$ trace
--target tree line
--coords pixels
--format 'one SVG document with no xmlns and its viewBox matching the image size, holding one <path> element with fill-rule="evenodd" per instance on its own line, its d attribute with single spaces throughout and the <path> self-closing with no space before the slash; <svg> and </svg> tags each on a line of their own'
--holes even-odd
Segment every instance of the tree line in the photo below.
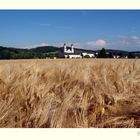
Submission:
<svg viewBox="0 0 140 140">
<path fill-rule="evenodd" d="M 19 50 L 14 48 L 10 48 L 0 47 L 0 59 L 41 59 L 50 58 L 59 57 L 59 51 L 51 51 L 46 53 L 44 52 L 33 52 L 20 50 L 19 52 Z M 113 58 L 114 56 L 115 55 L 111 52 L 107 52 L 105 48 L 102 48 L 95 57 L 98 58 Z M 133 53 L 129 52 L 127 55 L 128 58 L 136 58 L 136 55 Z M 122 53 L 118 53 L 120 54 L 116 54 L 121 58 L 127 57 L 126 56 L 126 54 Z M 88 55 L 84 56 L 84 58 L 91 58 L 89 57 L 91 56 Z M 140 59 L 140 56 L 139 57 Z"/>
<path fill-rule="evenodd" d="M 102 48 L 99 52 L 97 56 L 97 58 L 114 58 L 115 55 L 113 53 L 109 52 L 107 53 L 108 52 L 104 49 L 106 48 Z M 119 53 L 116 55 L 120 57 L 118 58 L 125 58 L 123 57 L 131 58 L 135 58 L 138 56 L 132 53 L 133 52 L 128 52 L 128 54 L 127 55 L 120 52 L 121 53 Z"/>
<path fill-rule="evenodd" d="M 57 51 L 53 52 L 43 53 L 29 52 L 20 52 L 15 49 L 8 49 L 10 48 L 6 49 L 0 48 L 0 59 L 35 59 L 35 58 L 39 59 L 37 58 L 41 59 L 48 58 L 46 57 L 52 58 L 56 57 L 58 53 Z"/>
</svg>

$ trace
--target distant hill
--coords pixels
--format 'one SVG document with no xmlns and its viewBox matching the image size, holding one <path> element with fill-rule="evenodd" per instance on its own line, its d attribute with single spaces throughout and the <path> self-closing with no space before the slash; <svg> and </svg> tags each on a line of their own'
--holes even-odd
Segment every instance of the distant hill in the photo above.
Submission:
<svg viewBox="0 0 140 140">
<path fill-rule="evenodd" d="M 53 46 L 42 46 L 34 48 L 28 49 L 15 48 L 7 47 L 0 46 L 0 59 L 27 59 L 40 58 L 44 58 L 48 57 L 52 58 L 57 56 L 57 54 L 60 50 L 60 48 Z"/>
<path fill-rule="evenodd" d="M 34 48 L 26 49 L 10 47 L 6 47 L 0 46 L 0 59 L 22 59 L 26 58 L 27 59 L 40 58 L 53 57 L 57 57 L 58 55 L 58 53 L 63 52 L 63 47 L 49 46 L 41 46 Z M 130 53 L 134 55 L 139 55 L 140 57 L 140 51 L 131 52 L 120 50 L 118 50 L 106 49 L 106 52 L 111 53 L 114 55 L 126 56 L 127 55 Z M 75 53 L 81 53 L 85 52 L 90 53 L 98 52 L 101 50 L 89 50 L 78 48 L 74 48 Z"/>
<path fill-rule="evenodd" d="M 6 50 L 18 52 L 26 52 L 41 53 L 45 53 L 59 51 L 63 51 L 63 47 L 59 47 L 61 48 L 54 46 L 41 46 L 34 48 L 26 49 L 16 48 L 12 48 L 8 47 L 10 48 L 6 47 L 0 46 L 0 51 L 2 50 Z M 99 52 L 101 50 L 88 50 L 79 48 L 75 48 L 73 49 L 77 52 L 82 52 L 80 53 L 85 52 L 91 53 L 95 52 Z M 130 53 L 128 51 L 118 50 L 106 49 L 107 52 L 110 52 L 114 54 L 117 54 L 121 53 L 126 54 Z M 138 52 L 131 52 L 134 53 L 140 53 L 140 51 Z"/>
<path fill-rule="evenodd" d="M 136 54 L 140 54 L 140 51 L 134 51 L 130 53 Z"/>
<path fill-rule="evenodd" d="M 116 54 L 117 55 L 121 54 L 125 55 L 129 55 L 127 54 L 130 52 L 122 50 L 118 50 L 106 49 L 106 51 L 115 55 Z"/>
<path fill-rule="evenodd" d="M 53 46 L 42 46 L 38 47 L 29 49 L 30 52 L 41 53 L 45 53 L 50 52 L 59 51 L 60 49 L 60 48 Z"/>
</svg>

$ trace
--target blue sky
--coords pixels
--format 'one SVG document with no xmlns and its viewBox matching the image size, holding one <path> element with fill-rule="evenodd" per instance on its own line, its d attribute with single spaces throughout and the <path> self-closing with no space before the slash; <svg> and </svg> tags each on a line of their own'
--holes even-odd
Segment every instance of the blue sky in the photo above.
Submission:
<svg viewBox="0 0 140 140">
<path fill-rule="evenodd" d="M 52 45 L 61 46 L 65 43 L 74 43 L 76 47 L 88 49 L 100 49 L 103 47 L 113 49 L 120 49 L 125 50 L 140 51 L 140 10 L 0 10 L 0 45 L 8 47 L 12 47 L 29 48 L 44 45 Z"/>
</svg>

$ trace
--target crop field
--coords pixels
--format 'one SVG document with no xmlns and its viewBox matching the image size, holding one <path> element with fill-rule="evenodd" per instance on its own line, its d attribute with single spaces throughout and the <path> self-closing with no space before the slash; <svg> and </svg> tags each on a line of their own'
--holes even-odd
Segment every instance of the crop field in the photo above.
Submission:
<svg viewBox="0 0 140 140">
<path fill-rule="evenodd" d="M 140 60 L 136 59 L 128 60 L 130 59 L 71 59 L 39 60 L 1 60 L 0 63 L 0 127 L 3 128 L 91 128 L 140 128 Z"/>
</svg>

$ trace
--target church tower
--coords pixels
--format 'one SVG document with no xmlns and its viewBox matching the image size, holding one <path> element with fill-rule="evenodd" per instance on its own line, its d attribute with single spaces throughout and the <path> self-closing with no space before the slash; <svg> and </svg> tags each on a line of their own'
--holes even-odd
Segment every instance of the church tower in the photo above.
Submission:
<svg viewBox="0 0 140 140">
<path fill-rule="evenodd" d="M 72 43 L 70 47 L 66 45 L 66 44 L 65 42 L 63 48 L 64 46 L 64 53 L 74 53 L 74 45 Z"/>
<path fill-rule="evenodd" d="M 67 47 L 65 42 L 63 48 L 64 46 L 64 53 L 67 52 Z"/>
<path fill-rule="evenodd" d="M 74 53 L 74 46 L 75 45 L 71 44 L 71 53 Z"/>
</svg>

